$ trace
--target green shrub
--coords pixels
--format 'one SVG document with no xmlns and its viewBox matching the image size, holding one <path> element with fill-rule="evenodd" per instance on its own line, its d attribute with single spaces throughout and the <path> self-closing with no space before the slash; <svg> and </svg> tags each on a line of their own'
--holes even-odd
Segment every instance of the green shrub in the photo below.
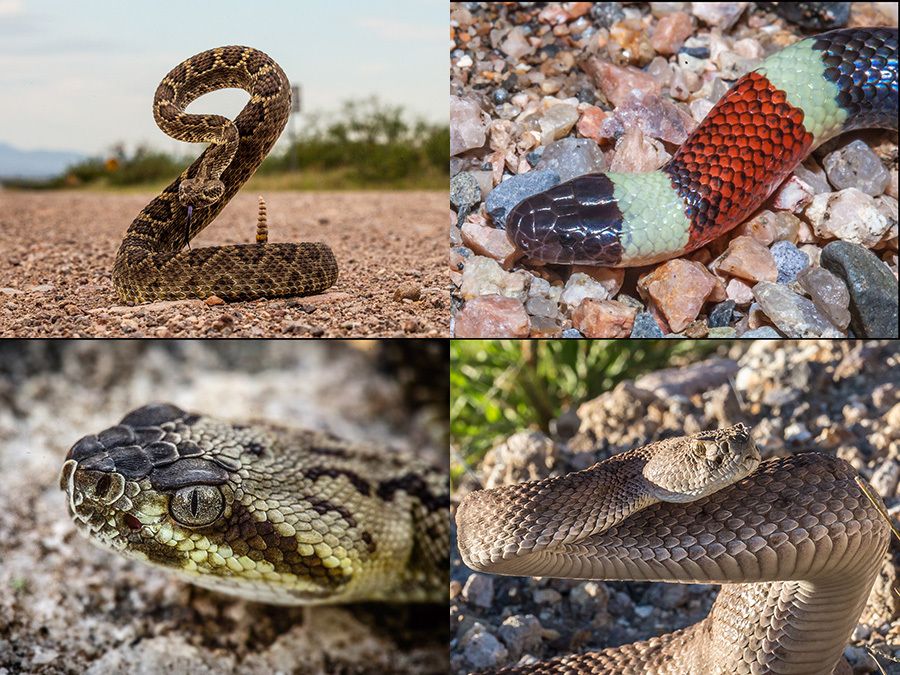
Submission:
<svg viewBox="0 0 900 675">
<path fill-rule="evenodd" d="M 701 360 L 713 351 L 727 349 L 727 341 L 603 340 L 452 340 L 451 344 L 450 399 L 451 437 L 465 464 L 477 463 L 496 441 L 517 431 L 531 428 L 549 432 L 551 421 L 559 416 L 563 410 L 612 389 L 618 382 L 673 365 Z M 464 467 L 454 466 L 450 476 L 458 476 Z"/>
</svg>

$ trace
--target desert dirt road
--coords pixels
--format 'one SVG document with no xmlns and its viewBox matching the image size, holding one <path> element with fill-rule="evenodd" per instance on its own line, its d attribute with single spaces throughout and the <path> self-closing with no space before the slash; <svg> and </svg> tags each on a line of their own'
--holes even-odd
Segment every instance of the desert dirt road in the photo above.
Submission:
<svg viewBox="0 0 900 675">
<path fill-rule="evenodd" d="M 115 254 L 128 225 L 153 195 L 66 191 L 54 192 L 0 192 L 0 337 L 364 337 L 433 337 L 449 335 L 449 302 L 444 234 L 447 192 L 349 192 L 323 193 L 275 192 L 264 195 L 268 203 L 270 241 L 324 241 L 333 248 L 340 268 L 337 284 L 321 295 L 214 305 L 198 300 L 160 302 L 131 306 L 123 304 L 114 293 L 110 276 Z M 257 195 L 246 191 L 234 198 L 213 223 L 191 242 L 193 247 L 251 242 L 255 236 Z"/>
</svg>

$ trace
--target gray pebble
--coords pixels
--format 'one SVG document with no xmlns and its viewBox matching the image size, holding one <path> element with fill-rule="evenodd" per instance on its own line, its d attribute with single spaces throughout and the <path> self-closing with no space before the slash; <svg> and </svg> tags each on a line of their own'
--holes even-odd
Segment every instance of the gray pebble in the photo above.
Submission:
<svg viewBox="0 0 900 675">
<path fill-rule="evenodd" d="M 500 638 L 509 650 L 510 657 L 517 660 L 523 653 L 535 650 L 540 646 L 543 632 L 543 628 L 538 618 L 530 614 L 514 615 L 505 619 L 499 629 L 498 633 Z"/>
<path fill-rule="evenodd" d="M 779 338 L 783 337 L 773 328 L 769 326 L 764 326 L 743 333 L 740 337 L 743 338 Z"/>
<path fill-rule="evenodd" d="M 494 581 L 492 576 L 483 574 L 473 573 L 468 578 L 462 590 L 462 596 L 465 601 L 478 607 L 489 608 L 493 602 L 494 592 Z"/>
<path fill-rule="evenodd" d="M 562 333 L 562 338 L 577 339 L 585 337 L 578 330 L 573 328 L 568 328 L 570 329 L 565 329 Z"/>
<path fill-rule="evenodd" d="M 664 335 L 662 331 L 652 315 L 647 312 L 639 312 L 635 318 L 631 335 L 632 338 L 660 338 Z"/>
<path fill-rule="evenodd" d="M 452 206 L 457 209 L 462 216 L 469 213 L 475 205 L 479 203 L 481 199 L 481 192 L 479 184 L 473 175 L 468 172 L 464 171 L 454 175 L 450 182 L 450 201 Z"/>
<path fill-rule="evenodd" d="M 776 242 L 769 248 L 774 258 L 778 272 L 777 281 L 778 284 L 789 284 L 796 280 L 798 273 L 809 266 L 809 258 L 807 254 L 799 249 L 791 242 L 782 240 Z"/>
<path fill-rule="evenodd" d="M 733 311 L 736 305 L 735 300 L 727 300 L 718 304 L 710 311 L 707 323 L 709 327 L 726 327 L 731 323 Z"/>
<path fill-rule="evenodd" d="M 512 177 L 500 183 L 487 197 L 485 201 L 486 210 L 497 227 L 505 226 L 506 216 L 513 207 L 526 198 L 555 186 L 561 181 L 557 173 L 550 171 L 540 171 L 536 170 Z"/>
<path fill-rule="evenodd" d="M 535 168 L 554 172 L 558 174 L 562 183 L 571 179 L 585 174 L 603 172 L 606 167 L 605 159 L 597 144 L 591 140 L 566 137 L 547 146 Z"/>
<path fill-rule="evenodd" d="M 898 283 L 887 266 L 870 251 L 859 245 L 843 241 L 834 241 L 825 246 L 821 255 L 821 265 L 841 278 L 847 285 L 850 295 L 851 325 L 857 337 L 872 338 L 898 338 Z"/>
</svg>

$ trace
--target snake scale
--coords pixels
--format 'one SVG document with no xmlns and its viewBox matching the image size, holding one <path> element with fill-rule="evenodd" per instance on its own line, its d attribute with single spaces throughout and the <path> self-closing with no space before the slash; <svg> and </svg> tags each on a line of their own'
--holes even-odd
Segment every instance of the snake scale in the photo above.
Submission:
<svg viewBox="0 0 900 675">
<path fill-rule="evenodd" d="M 582 471 L 554 478 L 469 493 L 457 509 L 458 543 L 463 560 L 471 569 L 498 574 L 587 579 L 658 581 L 723 584 L 707 618 L 684 629 L 629 645 L 554 659 L 534 665 L 500 669 L 501 673 L 657 675 L 695 673 L 733 675 L 768 673 L 826 675 L 846 666 L 841 653 L 862 611 L 888 548 L 889 526 L 872 502 L 862 493 L 855 470 L 843 460 L 813 452 L 761 462 L 747 427 L 738 426 L 659 442 L 610 458 Z"/>
<path fill-rule="evenodd" d="M 336 282 L 338 271 L 333 252 L 326 244 L 317 242 L 241 244 L 182 250 L 199 232 L 209 225 L 259 166 L 285 127 L 291 108 L 291 90 L 286 76 L 277 63 L 263 52 L 249 47 L 226 46 L 199 53 L 173 68 L 160 83 L 154 98 L 154 118 L 163 131 L 181 141 L 210 143 L 208 148 L 138 214 L 128 229 L 117 254 L 112 275 L 114 287 L 122 302 L 144 302 L 155 300 L 218 297 L 231 301 L 319 293 Z M 231 87 L 243 88 L 251 98 L 234 121 L 218 115 L 186 113 L 185 108 L 195 99 L 214 90 Z"/>
<path fill-rule="evenodd" d="M 350 443 L 323 432 L 289 429 L 273 425 L 239 425 L 187 412 L 171 404 L 152 404 L 132 411 L 113 427 L 81 439 L 71 447 L 63 467 L 59 486 L 66 492 L 69 512 L 79 529 L 95 544 L 172 572 L 194 584 L 257 601 L 286 605 L 334 603 L 369 600 L 400 602 L 438 602 L 446 597 L 449 489 L 446 472 L 408 456 L 373 446 Z"/>
<path fill-rule="evenodd" d="M 662 261 L 700 248 L 746 220 L 813 149 L 833 137 L 848 130 L 875 127 L 898 129 L 898 65 L 896 28 L 847 28 L 804 39 L 770 56 L 758 68 L 742 77 L 715 105 L 666 165 L 657 171 L 639 174 L 611 173 L 583 175 L 526 198 L 511 210 L 505 221 L 506 232 L 513 245 L 531 259 L 551 263 L 633 267 Z"/>
</svg>

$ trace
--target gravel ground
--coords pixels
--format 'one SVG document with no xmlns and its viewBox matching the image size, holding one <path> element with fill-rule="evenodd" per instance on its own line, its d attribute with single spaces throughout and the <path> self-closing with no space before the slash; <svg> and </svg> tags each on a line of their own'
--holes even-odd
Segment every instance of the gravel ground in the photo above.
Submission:
<svg viewBox="0 0 900 675">
<path fill-rule="evenodd" d="M 753 426 L 753 437 L 764 458 L 813 450 L 838 456 L 851 463 L 879 493 L 896 522 L 900 516 L 900 391 L 897 374 L 900 363 L 900 345 L 894 342 L 756 341 L 752 346 L 735 345 L 727 358 L 646 375 L 633 382 L 628 381 L 562 415 L 556 425 L 559 435 L 550 439 L 537 432 L 522 432 L 498 442 L 453 494 L 454 507 L 470 490 L 563 474 L 587 467 L 615 453 L 663 438 L 743 422 Z M 464 566 L 455 547 L 451 552 L 451 673 L 462 674 L 475 669 L 621 645 L 692 625 L 708 613 L 716 593 L 716 586 L 503 577 L 474 573 Z M 900 562 L 900 542 L 895 540 L 845 655 L 858 673 L 900 673 L 900 587 L 897 573 Z"/>
<path fill-rule="evenodd" d="M 513 3 L 451 2 L 450 25 L 451 220 L 450 249 L 454 337 L 782 337 L 831 337 L 888 338 L 897 336 L 897 133 L 873 131 L 846 132 L 817 149 L 754 214 L 708 245 L 673 260 L 632 269 L 555 265 L 522 259 L 504 231 L 506 216 L 520 200 L 586 173 L 646 173 L 665 165 L 731 85 L 767 57 L 803 37 L 837 27 L 897 25 L 869 3 L 849 3 L 820 12 L 789 3 L 592 3 L 584 2 Z M 794 23 L 806 10 L 804 29 Z"/>
<path fill-rule="evenodd" d="M 75 439 L 113 424 L 129 410 L 155 399 L 233 419 L 265 419 L 326 430 L 346 438 L 380 443 L 407 450 L 445 466 L 448 460 L 426 414 L 408 414 L 399 384 L 376 371 L 371 358 L 341 342 L 243 342 L 36 341 L 0 344 L 0 473 L 5 477 L 0 495 L 0 675 L 19 673 L 260 673 L 445 673 L 447 666 L 446 608 L 442 605 L 413 606 L 364 604 L 341 607 L 282 608 L 247 602 L 181 583 L 163 572 L 91 546 L 67 517 L 64 496 L 57 483 L 64 455 Z"/>
<path fill-rule="evenodd" d="M 77 337 L 100 336 L 153 337 L 285 337 L 440 336 L 448 335 L 449 300 L 447 294 L 446 258 L 440 247 L 446 195 L 440 192 L 272 193 L 267 195 L 271 241 L 323 240 L 334 249 L 340 269 L 338 283 L 321 295 L 209 306 L 200 300 L 170 301 L 134 306 L 123 305 L 115 295 L 110 276 L 115 253 L 128 224 L 152 196 L 74 192 L 25 193 L 0 191 L 0 337 Z M 194 240 L 197 246 L 250 242 L 255 235 L 257 203 L 255 194 L 240 194 L 224 210 L 216 221 Z"/>
</svg>

